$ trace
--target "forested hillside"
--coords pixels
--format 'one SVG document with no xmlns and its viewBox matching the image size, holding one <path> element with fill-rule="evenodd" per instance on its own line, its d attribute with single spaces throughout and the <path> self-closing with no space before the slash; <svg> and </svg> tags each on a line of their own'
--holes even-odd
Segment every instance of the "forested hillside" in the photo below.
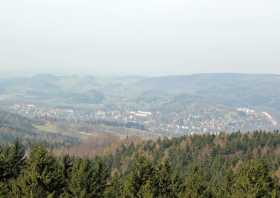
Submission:
<svg viewBox="0 0 280 198">
<path fill-rule="evenodd" d="M 12 145 L 1 146 L 0 153 L 0 197 L 69 197 L 90 198 L 103 197 L 148 198 L 152 197 L 171 198 L 197 198 L 201 197 L 242 198 L 280 197 L 280 135 L 279 131 L 271 132 L 257 132 L 243 134 L 241 133 L 212 135 L 197 135 L 171 139 L 163 139 L 156 141 L 149 141 L 143 144 L 135 145 L 131 143 L 122 145 L 116 152 L 108 156 L 103 156 L 93 159 L 89 159 L 67 156 L 55 157 L 52 153 L 41 146 L 34 146 L 28 153 L 18 142 Z"/>
<path fill-rule="evenodd" d="M 41 131 L 34 127 L 34 126 L 42 124 L 40 121 L 32 120 L 16 114 L 7 112 L 0 109 L 0 143 L 9 143 L 13 142 L 17 139 L 21 139 L 22 143 L 26 145 L 34 141 L 43 143 L 50 146 L 61 146 L 77 144 L 79 141 L 78 139 L 60 134 L 50 133 L 45 133 Z"/>
<path fill-rule="evenodd" d="M 32 121 L 28 119 L 18 115 L 4 111 L 0 111 L 0 132 L 1 142 L 10 141 L 20 136 L 23 138 L 27 136 L 35 136 L 35 130 L 32 125 Z"/>
</svg>

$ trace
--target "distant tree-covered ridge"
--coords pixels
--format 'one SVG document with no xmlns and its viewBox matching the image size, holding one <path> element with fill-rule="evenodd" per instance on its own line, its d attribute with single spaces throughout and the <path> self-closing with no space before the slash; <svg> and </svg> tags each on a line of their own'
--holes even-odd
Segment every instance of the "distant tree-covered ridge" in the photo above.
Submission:
<svg viewBox="0 0 280 198">
<path fill-rule="evenodd" d="M 73 198 L 112 198 L 116 197 L 127 198 L 225 198 L 280 198 L 280 131 L 270 132 L 256 131 L 252 133 L 239 133 L 212 135 L 196 135 L 170 139 L 160 139 L 156 141 L 148 141 L 143 144 L 124 144 L 111 155 L 97 157 L 93 159 L 82 158 L 67 156 L 56 156 L 42 146 L 36 145 L 31 148 L 25 149 L 19 141 L 9 145 L 1 145 L 0 150 L 0 197 L 47 198 Z"/>
<path fill-rule="evenodd" d="M 57 133 L 44 133 L 38 130 L 35 126 L 41 124 L 40 121 L 34 119 L 30 119 L 23 116 L 5 111 L 0 108 L 0 144 L 13 142 L 20 137 L 21 143 L 27 145 L 33 142 L 41 142 L 42 144 L 54 147 L 58 147 L 70 145 L 74 145 L 79 143 L 79 139 L 61 134 Z"/>
</svg>

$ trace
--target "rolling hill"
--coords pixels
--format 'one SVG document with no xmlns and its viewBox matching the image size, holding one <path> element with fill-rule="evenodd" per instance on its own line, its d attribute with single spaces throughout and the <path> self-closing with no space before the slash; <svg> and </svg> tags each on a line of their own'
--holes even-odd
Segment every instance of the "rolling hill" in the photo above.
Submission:
<svg viewBox="0 0 280 198">
<path fill-rule="evenodd" d="M 201 74 L 181 76 L 143 77 L 136 76 L 124 77 L 64 76 L 57 76 L 44 74 L 26 78 L 22 78 L 4 79 L 0 80 L 0 104 L 2 108 L 6 108 L 15 104 L 35 104 L 40 107 L 43 106 L 52 106 L 52 112 L 61 107 L 87 112 L 77 115 L 83 119 L 93 112 L 103 111 L 111 115 L 118 111 L 122 122 L 129 117 L 121 117 L 132 111 L 139 111 L 137 110 L 152 112 L 157 116 L 147 122 L 153 124 L 150 130 L 160 132 L 165 128 L 164 123 L 174 126 L 168 134 L 172 134 L 177 127 L 194 127 L 198 130 L 203 131 L 213 125 L 211 131 L 233 131 L 240 130 L 244 131 L 260 129 L 272 130 L 279 127 L 280 119 L 280 75 L 240 74 Z M 115 119 L 113 115 L 111 119 Z"/>
<path fill-rule="evenodd" d="M 38 121 L 32 120 L 19 115 L 0 110 L 0 143 L 9 143 L 13 142 L 17 139 L 21 140 L 26 144 L 30 143 L 35 141 L 50 145 L 51 146 L 62 146 L 75 144 L 80 141 L 76 138 L 72 137 L 54 133 L 44 133 L 36 128 L 35 126 L 42 124 Z"/>
</svg>

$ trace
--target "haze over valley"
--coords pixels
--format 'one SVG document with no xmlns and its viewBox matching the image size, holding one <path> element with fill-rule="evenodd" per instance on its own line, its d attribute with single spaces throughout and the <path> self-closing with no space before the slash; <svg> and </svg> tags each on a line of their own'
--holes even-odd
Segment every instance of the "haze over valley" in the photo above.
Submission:
<svg viewBox="0 0 280 198">
<path fill-rule="evenodd" d="M 0 105 L 3 112 L 11 112 L 8 114 L 2 113 L 5 119 L 1 121 L 1 130 L 9 131 L 6 123 L 15 116 L 21 116 L 15 120 L 28 120 L 30 127 L 35 134 L 35 138 L 42 135 L 41 140 L 56 135 L 67 144 L 78 143 L 99 135 L 109 134 L 121 139 L 137 137 L 141 139 L 156 139 L 160 137 L 173 137 L 196 134 L 216 134 L 222 132 L 229 133 L 239 131 L 244 132 L 256 130 L 275 130 L 279 128 L 280 114 L 280 91 L 279 87 L 280 81 L 280 76 L 276 75 L 232 74 L 202 74 L 179 76 L 141 77 L 133 76 L 121 77 L 73 76 L 59 76 L 47 74 L 43 74 L 27 77 L 1 78 L 0 83 Z M 14 138 L 23 136 L 16 134 Z M 5 132 L 0 134 L 6 136 Z"/>
</svg>

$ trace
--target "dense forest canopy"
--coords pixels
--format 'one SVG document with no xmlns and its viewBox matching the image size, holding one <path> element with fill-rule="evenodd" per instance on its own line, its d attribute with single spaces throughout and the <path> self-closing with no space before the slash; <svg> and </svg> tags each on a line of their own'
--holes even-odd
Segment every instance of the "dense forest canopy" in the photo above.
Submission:
<svg viewBox="0 0 280 198">
<path fill-rule="evenodd" d="M 134 145 L 133 143 L 124 144 L 112 154 L 89 159 L 67 156 L 57 156 L 42 146 L 36 145 L 31 148 L 24 148 L 19 141 L 9 145 L 2 145 L 0 149 L 0 197 L 42 197 L 66 197 L 89 198 L 104 197 L 147 198 L 151 197 L 170 198 L 222 197 L 220 198 L 233 197 L 255 198 L 264 197 L 280 197 L 280 131 L 268 132 L 257 131 L 253 133 L 239 133 L 212 135 L 196 135 L 170 139 L 160 139 L 156 141 L 148 141 L 143 144 Z"/>
</svg>

